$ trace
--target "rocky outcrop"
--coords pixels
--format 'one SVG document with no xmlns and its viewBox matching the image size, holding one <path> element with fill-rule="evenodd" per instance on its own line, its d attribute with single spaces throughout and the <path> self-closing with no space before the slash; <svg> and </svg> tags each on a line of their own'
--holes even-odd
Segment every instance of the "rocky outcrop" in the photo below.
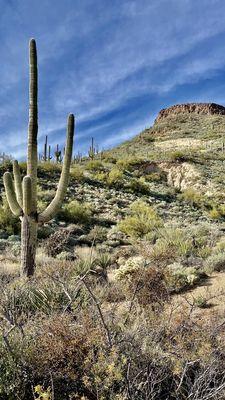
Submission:
<svg viewBox="0 0 225 400">
<path fill-rule="evenodd" d="M 191 164 L 187 162 L 185 162 L 180 164 L 172 163 L 160 163 L 160 166 L 163 171 L 167 174 L 167 181 L 168 185 L 172 186 L 182 191 L 188 188 L 192 188 L 199 189 L 201 188 L 201 176 L 200 172 L 196 169 L 196 167 Z"/>
<path fill-rule="evenodd" d="M 162 109 L 159 113 L 155 121 L 156 122 L 158 122 L 170 115 L 175 115 L 181 113 L 191 113 L 207 115 L 225 115 L 225 108 L 224 106 L 213 103 L 188 103 L 184 104 L 181 104 L 175 105 L 165 109 Z"/>
</svg>

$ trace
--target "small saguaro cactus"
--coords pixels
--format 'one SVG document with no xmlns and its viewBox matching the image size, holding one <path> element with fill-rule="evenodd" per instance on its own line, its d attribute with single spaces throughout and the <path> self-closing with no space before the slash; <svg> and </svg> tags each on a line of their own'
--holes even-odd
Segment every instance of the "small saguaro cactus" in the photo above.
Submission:
<svg viewBox="0 0 225 400">
<path fill-rule="evenodd" d="M 49 144 L 48 149 L 48 162 L 50 162 L 52 158 L 51 155 L 51 147 Z"/>
<path fill-rule="evenodd" d="M 35 268 L 35 260 L 37 240 L 37 230 L 38 224 L 44 223 L 53 218 L 62 204 L 68 186 L 69 174 L 73 148 L 74 126 L 74 115 L 70 114 L 68 118 L 66 148 L 63 166 L 58 186 L 55 197 L 43 212 L 38 213 L 37 208 L 37 163 L 38 159 L 37 148 L 38 118 L 38 105 L 37 101 L 38 93 L 38 82 L 37 59 L 36 42 L 32 38 L 29 45 L 30 65 L 29 105 L 28 145 L 27 152 L 27 174 L 21 183 L 21 178 L 19 166 L 17 161 L 13 161 L 13 167 L 14 183 L 10 173 L 6 172 L 3 176 L 6 195 L 10 208 L 14 215 L 19 216 L 21 220 L 21 273 L 29 277 L 33 275 Z"/>
<path fill-rule="evenodd" d="M 96 152 L 94 145 L 94 139 L 92 136 L 91 141 L 91 145 L 88 152 L 89 158 L 93 160 L 95 156 Z"/>
<path fill-rule="evenodd" d="M 62 161 L 62 154 L 60 149 L 59 151 L 59 146 L 57 143 L 55 154 L 56 163 L 61 163 Z"/>
</svg>

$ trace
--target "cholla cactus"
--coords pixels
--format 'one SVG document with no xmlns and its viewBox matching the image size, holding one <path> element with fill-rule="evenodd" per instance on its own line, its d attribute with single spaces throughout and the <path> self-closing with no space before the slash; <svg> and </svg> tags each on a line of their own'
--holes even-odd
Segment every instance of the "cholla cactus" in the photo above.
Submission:
<svg viewBox="0 0 225 400">
<path fill-rule="evenodd" d="M 38 88 L 37 58 L 36 45 L 35 40 L 31 38 L 30 45 L 30 75 L 29 98 L 29 115 L 28 138 L 27 161 L 27 175 L 23 179 L 22 183 L 19 166 L 17 161 L 13 161 L 13 167 L 14 183 L 11 175 L 8 171 L 4 175 L 4 183 L 7 199 L 11 210 L 15 215 L 20 217 L 21 221 L 21 270 L 22 274 L 29 276 L 33 275 L 35 268 L 35 261 L 37 238 L 37 228 L 39 223 L 44 223 L 51 220 L 61 206 L 67 189 L 69 177 L 69 173 L 72 155 L 74 130 L 74 115 L 70 114 L 68 118 L 68 122 L 66 148 L 65 156 L 60 179 L 55 197 L 46 209 L 40 215 L 37 211 L 37 160 L 38 162 L 37 147 L 38 119 L 38 106 L 37 102 Z"/>
</svg>

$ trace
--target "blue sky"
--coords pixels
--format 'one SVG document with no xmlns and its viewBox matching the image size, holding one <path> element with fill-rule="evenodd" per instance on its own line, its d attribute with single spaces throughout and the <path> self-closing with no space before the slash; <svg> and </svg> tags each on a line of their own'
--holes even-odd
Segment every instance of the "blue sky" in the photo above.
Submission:
<svg viewBox="0 0 225 400">
<path fill-rule="evenodd" d="M 4 151 L 20 159 L 25 156 L 28 118 L 28 46 L 29 38 L 34 37 L 37 41 L 39 69 L 39 144 L 42 151 L 45 134 L 48 134 L 50 143 L 54 146 L 58 143 L 64 145 L 67 115 L 71 112 L 76 115 L 76 128 L 75 151 L 85 152 L 89 145 L 92 135 L 101 149 L 111 147 L 135 135 L 146 127 L 151 125 L 160 109 L 176 103 L 198 101 L 215 102 L 225 105 L 225 0 L 14 0 L 0 0 L 0 139 L 0 152 Z"/>
</svg>

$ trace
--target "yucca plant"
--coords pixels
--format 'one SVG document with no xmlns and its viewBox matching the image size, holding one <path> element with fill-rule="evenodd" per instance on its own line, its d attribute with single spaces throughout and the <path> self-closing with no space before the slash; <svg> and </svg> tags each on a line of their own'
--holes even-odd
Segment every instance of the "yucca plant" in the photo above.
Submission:
<svg viewBox="0 0 225 400">
<path fill-rule="evenodd" d="M 32 38 L 29 45 L 30 67 L 29 104 L 29 117 L 28 136 L 27 159 L 27 174 L 21 183 L 20 169 L 17 161 L 13 161 L 13 167 L 14 183 L 10 172 L 4 173 L 4 184 L 7 198 L 10 208 L 14 215 L 19 216 L 21 220 L 21 275 L 32 276 L 35 270 L 35 260 L 37 241 L 37 229 L 38 225 L 46 222 L 53 218 L 61 206 L 67 189 L 73 148 L 74 126 L 74 115 L 70 114 L 68 118 L 67 139 L 64 160 L 61 175 L 55 197 L 45 210 L 39 214 L 37 210 L 37 166 L 38 162 L 37 145 L 38 123 L 38 79 L 36 41 Z"/>
</svg>

